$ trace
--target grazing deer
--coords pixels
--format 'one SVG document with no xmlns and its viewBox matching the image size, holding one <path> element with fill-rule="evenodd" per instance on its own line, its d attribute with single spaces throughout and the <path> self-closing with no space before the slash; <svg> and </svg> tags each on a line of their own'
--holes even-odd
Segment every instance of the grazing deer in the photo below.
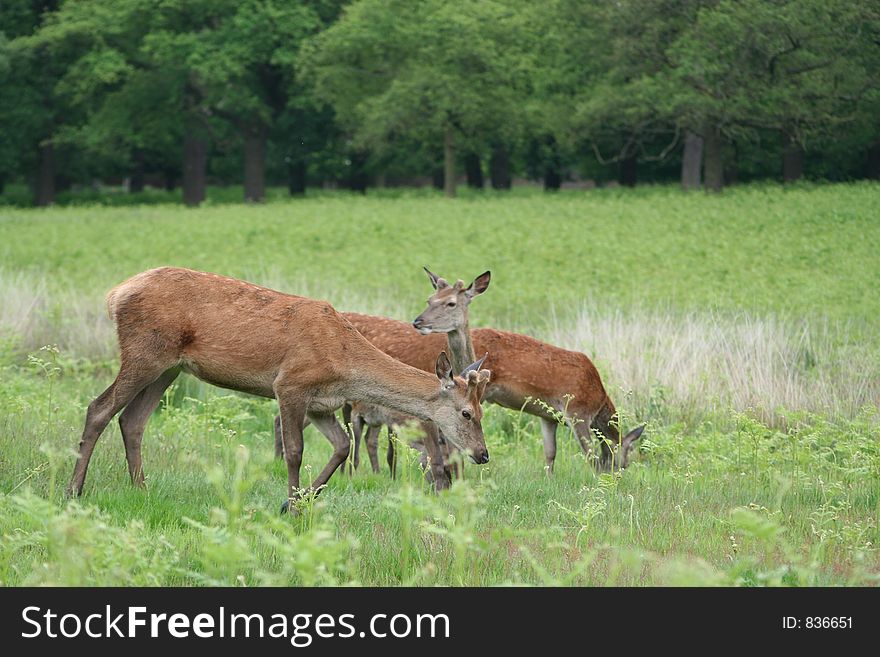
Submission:
<svg viewBox="0 0 880 657">
<path fill-rule="evenodd" d="M 480 402 L 490 378 L 490 371 L 468 368 L 456 378 L 445 352 L 435 356 L 434 376 L 399 362 L 375 348 L 328 303 L 286 294 L 227 277 L 184 269 L 165 267 L 140 273 L 112 289 L 107 296 L 108 311 L 116 326 L 122 358 L 117 380 L 89 405 L 75 469 L 67 493 L 81 495 L 91 454 L 100 435 L 113 416 L 122 411 L 119 419 L 132 484 L 144 485 L 140 451 L 145 425 L 166 389 L 182 370 L 215 385 L 278 400 L 283 450 L 288 471 L 287 510 L 290 500 L 301 493 L 299 472 L 303 453 L 302 429 L 306 416 L 334 445 L 333 455 L 308 490 L 317 492 L 349 455 L 349 437 L 337 422 L 334 412 L 347 400 L 366 401 L 436 423 L 451 442 L 469 453 L 474 462 L 485 463 L 489 458 L 482 431 Z"/>
<path fill-rule="evenodd" d="M 616 410 L 605 390 L 595 366 L 585 354 L 556 347 L 525 335 L 491 329 L 469 330 L 469 303 L 488 288 L 491 275 L 487 272 L 478 277 L 466 288 L 461 280 L 452 285 L 425 268 L 436 292 L 428 300 L 426 310 L 414 320 L 412 325 L 421 336 L 402 322 L 350 313 L 344 314 L 375 346 L 401 361 L 422 369 L 428 368 L 431 355 L 444 347 L 442 333 L 446 333 L 446 345 L 450 350 L 454 366 L 472 359 L 475 351 L 489 354 L 493 364 L 492 375 L 484 400 L 515 410 L 522 410 L 539 418 L 542 428 L 546 466 L 551 474 L 555 463 L 558 413 L 563 412 L 584 453 L 590 455 L 591 427 L 601 438 L 601 453 L 597 465 L 600 470 L 621 469 L 628 465 L 632 446 L 642 435 L 644 425 L 621 437 L 616 422 Z"/>
</svg>

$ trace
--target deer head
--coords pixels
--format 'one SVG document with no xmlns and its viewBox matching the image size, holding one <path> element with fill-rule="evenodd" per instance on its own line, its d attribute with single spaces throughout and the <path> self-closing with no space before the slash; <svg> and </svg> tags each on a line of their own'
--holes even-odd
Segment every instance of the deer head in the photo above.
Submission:
<svg viewBox="0 0 880 657">
<path fill-rule="evenodd" d="M 485 442 L 481 424 L 482 414 L 481 402 L 487 385 L 491 377 L 491 371 L 480 368 L 485 357 L 467 367 L 459 377 L 454 376 L 452 365 L 445 352 L 441 352 L 436 362 L 435 370 L 440 383 L 440 394 L 442 403 L 433 418 L 444 438 L 460 450 L 468 454 L 474 463 L 483 464 L 489 462 L 489 455 Z"/>
<path fill-rule="evenodd" d="M 607 442 L 602 445 L 601 456 L 597 464 L 597 469 L 601 472 L 609 472 L 625 469 L 629 464 L 631 450 L 636 442 L 641 436 L 645 428 L 643 425 L 634 429 L 628 433 L 616 444 L 611 440 L 604 438 Z"/>
<path fill-rule="evenodd" d="M 450 285 L 446 280 L 437 276 L 425 267 L 427 273 L 435 290 L 434 294 L 427 300 L 428 307 L 413 322 L 413 327 L 423 334 L 435 333 L 446 333 L 466 329 L 468 325 L 468 308 L 471 301 L 474 297 L 485 292 L 489 285 L 491 276 L 490 270 L 485 272 L 476 278 L 469 286 L 465 287 L 463 280 L 458 280 L 454 285 Z"/>
</svg>

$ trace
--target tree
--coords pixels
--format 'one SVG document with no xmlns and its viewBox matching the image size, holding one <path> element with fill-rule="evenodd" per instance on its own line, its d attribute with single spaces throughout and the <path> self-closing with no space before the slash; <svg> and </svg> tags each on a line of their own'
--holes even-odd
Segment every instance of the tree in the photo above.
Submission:
<svg viewBox="0 0 880 657">
<path fill-rule="evenodd" d="M 721 189 L 721 143 L 732 135 L 750 139 L 759 131 L 778 133 L 783 141 L 783 178 L 787 181 L 799 178 L 803 172 L 803 153 L 808 141 L 837 130 L 852 119 L 860 102 L 877 84 L 876 52 L 880 43 L 880 23 L 877 6 L 866 3 L 853 3 L 846 0 L 782 0 L 771 3 L 760 0 L 724 1 L 700 9 L 693 24 L 668 48 L 671 65 L 667 86 L 671 105 L 692 124 L 704 124 L 707 189 Z"/>
<path fill-rule="evenodd" d="M 212 0 L 205 5 L 211 29 L 197 26 L 187 36 L 186 57 L 191 66 L 190 84 L 210 112 L 228 121 L 241 132 L 244 152 L 244 193 L 246 201 L 262 201 L 265 196 L 265 172 L 268 136 L 274 123 L 287 104 L 287 93 L 293 86 L 295 69 L 301 41 L 320 26 L 319 15 L 307 4 L 269 0 Z"/>
<path fill-rule="evenodd" d="M 128 0 L 106 3 L 94 0 L 64 3 L 57 12 L 48 15 L 39 31 L 21 43 L 33 53 L 47 53 L 66 64 L 56 88 L 57 96 L 82 113 L 82 120 L 66 126 L 60 139 L 95 155 L 108 158 L 117 166 L 129 168 L 135 153 L 148 159 L 150 152 L 166 154 L 172 143 L 183 141 L 183 163 L 184 201 L 195 206 L 204 199 L 205 168 L 207 147 L 205 143 L 205 113 L 186 83 L 190 73 L 185 59 L 163 55 L 157 58 L 157 48 L 169 47 L 167 35 L 181 32 L 190 21 L 198 22 L 200 17 L 169 1 L 159 12 L 157 3 Z"/>
<path fill-rule="evenodd" d="M 95 152 L 117 153 L 128 163 L 152 149 L 166 151 L 169 139 L 183 140 L 183 195 L 187 205 L 197 205 L 204 199 L 209 139 L 218 131 L 217 121 L 227 121 L 240 133 L 244 152 L 245 200 L 258 201 L 264 199 L 267 138 L 274 120 L 287 104 L 286 93 L 301 39 L 318 25 L 317 15 L 307 5 L 263 0 L 234 1 L 230 0 L 122 0 L 108 4 L 98 0 L 65 3 L 29 43 L 34 48 L 44 47 L 70 61 L 58 90 L 87 113 L 88 119 L 67 133 L 67 139 Z"/>
<path fill-rule="evenodd" d="M 4 128 L 0 146 L 0 180 L 12 177 L 24 169 L 33 171 L 34 203 L 40 207 L 54 202 L 56 183 L 56 133 L 68 113 L 55 96 L 54 88 L 63 69 L 58 59 L 49 53 L 37 53 L 22 45 L 39 26 L 45 12 L 53 11 L 58 3 L 54 1 L 38 2 L 27 0 L 10 0 L 0 5 L 0 88 L 4 89 L 0 97 L 0 123 Z"/>
<path fill-rule="evenodd" d="M 500 2 L 474 2 L 448 3 L 441 0 L 363 0 L 348 7 L 337 23 L 307 42 L 303 69 L 314 83 L 318 97 L 330 103 L 357 143 L 380 152 L 401 135 L 442 144 L 445 195 L 456 195 L 456 154 L 480 147 L 480 136 L 494 126 L 509 121 L 519 110 L 517 102 L 529 79 L 522 71 L 528 58 L 520 38 L 526 26 L 522 13 Z"/>
<path fill-rule="evenodd" d="M 648 2 L 629 0 L 611 3 L 600 1 L 557 0 L 536 9 L 545 55 L 542 59 L 536 95 L 544 109 L 536 115 L 546 118 L 559 143 L 571 151 L 590 150 L 603 165 L 616 165 L 618 182 L 630 186 L 637 184 L 639 162 L 663 161 L 679 143 L 683 126 L 677 114 L 663 101 L 668 92 L 663 83 L 669 64 L 665 49 L 688 25 L 702 1 L 696 0 L 652 0 Z"/>
</svg>

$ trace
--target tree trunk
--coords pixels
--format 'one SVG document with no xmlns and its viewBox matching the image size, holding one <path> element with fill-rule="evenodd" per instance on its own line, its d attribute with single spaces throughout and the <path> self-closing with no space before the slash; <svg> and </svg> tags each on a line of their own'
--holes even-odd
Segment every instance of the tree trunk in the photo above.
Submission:
<svg viewBox="0 0 880 657">
<path fill-rule="evenodd" d="M 804 160 L 804 152 L 802 147 L 794 138 L 784 135 L 785 143 L 783 154 L 783 181 L 786 183 L 797 181 L 803 176 Z"/>
<path fill-rule="evenodd" d="M 145 185 L 145 169 L 144 154 L 143 150 L 138 148 L 133 151 L 133 167 L 129 187 L 129 192 L 134 193 L 143 192 Z"/>
<path fill-rule="evenodd" d="M 172 168 L 168 167 L 163 170 L 164 184 L 164 189 L 167 191 L 173 191 L 176 187 L 177 182 L 176 179 L 176 171 Z"/>
<path fill-rule="evenodd" d="M 265 170 L 267 129 L 262 126 L 245 128 L 244 151 L 244 202 L 263 202 L 265 198 Z"/>
<path fill-rule="evenodd" d="M 703 138 L 695 133 L 688 130 L 685 135 L 681 172 L 681 182 L 683 189 L 688 190 L 699 189 L 701 182 L 701 173 L 703 153 Z"/>
<path fill-rule="evenodd" d="M 492 150 L 489 163 L 491 184 L 492 188 L 498 190 L 510 190 L 511 186 L 511 177 L 509 171 L 509 159 L 507 151 L 504 145 L 500 144 L 496 144 Z"/>
<path fill-rule="evenodd" d="M 727 187 L 739 184 L 739 149 L 736 142 L 732 142 L 728 151 L 728 157 L 724 159 L 723 170 L 723 174 L 724 186 Z"/>
<path fill-rule="evenodd" d="M 880 139 L 871 145 L 868 150 L 866 172 L 867 177 L 873 179 L 880 179 Z"/>
<path fill-rule="evenodd" d="M 637 183 L 638 163 L 636 154 L 631 154 L 619 161 L 618 181 L 620 185 L 628 187 L 635 187 Z"/>
<path fill-rule="evenodd" d="M 484 180 L 480 156 L 476 153 L 470 151 L 465 157 L 465 165 L 467 184 L 470 188 L 482 190 L 484 186 Z"/>
<path fill-rule="evenodd" d="M 185 205 L 193 207 L 197 206 L 206 198 L 206 180 L 207 146 L 205 140 L 197 136 L 191 131 L 187 131 L 184 139 L 183 168 L 183 198 Z"/>
<path fill-rule="evenodd" d="M 544 191 L 558 191 L 561 186 L 562 178 L 561 174 L 556 166 L 552 164 L 548 164 L 544 171 L 543 185 Z"/>
<path fill-rule="evenodd" d="M 370 179 L 366 169 L 369 158 L 369 153 L 365 151 L 356 150 L 349 153 L 349 163 L 348 174 L 342 182 L 344 187 L 362 194 L 366 194 Z"/>
<path fill-rule="evenodd" d="M 304 159 L 288 162 L 287 173 L 288 171 L 288 187 L 290 195 L 295 196 L 303 196 L 306 192 L 306 183 L 307 167 Z"/>
<path fill-rule="evenodd" d="M 55 200 L 55 158 L 54 147 L 51 141 L 40 147 L 40 161 L 38 174 L 35 189 L 35 194 L 34 201 L 36 206 L 43 207 L 51 205 Z"/>
<path fill-rule="evenodd" d="M 720 192 L 723 186 L 723 172 L 722 141 L 720 131 L 717 126 L 711 125 L 704 130 L 704 172 L 703 176 L 705 189 L 710 192 Z"/>
<path fill-rule="evenodd" d="M 455 149 L 454 142 L 454 135 L 452 127 L 450 126 L 446 128 L 444 139 L 444 193 L 447 198 L 454 198 L 456 195 Z"/>
</svg>

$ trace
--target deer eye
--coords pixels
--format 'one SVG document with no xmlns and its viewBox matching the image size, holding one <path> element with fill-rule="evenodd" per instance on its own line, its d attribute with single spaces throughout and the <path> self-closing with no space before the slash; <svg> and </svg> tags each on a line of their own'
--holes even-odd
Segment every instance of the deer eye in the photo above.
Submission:
<svg viewBox="0 0 880 657">
<path fill-rule="evenodd" d="M 470 420 L 472 416 L 470 412 L 467 410 L 462 410 L 462 415 L 465 419 Z"/>
<path fill-rule="evenodd" d="M 450 302 L 445 305 L 450 308 L 454 308 L 456 305 L 456 303 L 454 302 Z"/>
</svg>

